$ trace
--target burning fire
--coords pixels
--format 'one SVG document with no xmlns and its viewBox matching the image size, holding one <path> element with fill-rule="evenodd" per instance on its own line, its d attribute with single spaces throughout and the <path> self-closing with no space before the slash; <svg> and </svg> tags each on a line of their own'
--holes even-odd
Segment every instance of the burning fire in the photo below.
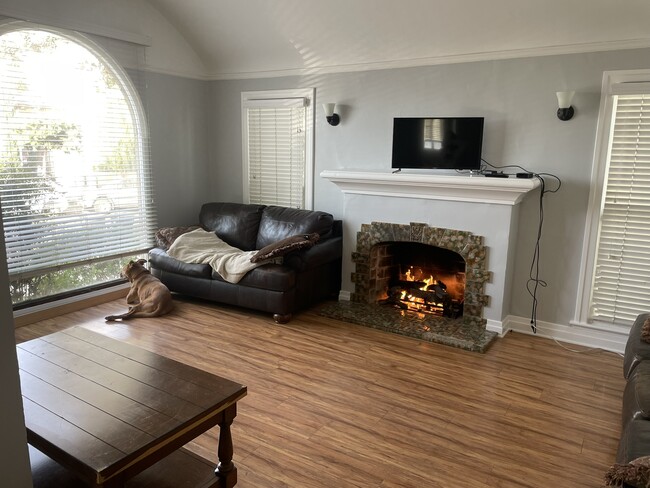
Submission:
<svg viewBox="0 0 650 488">
<path fill-rule="evenodd" d="M 455 298 L 455 294 L 448 293 L 446 283 L 436 278 L 432 274 L 415 267 L 411 266 L 404 273 L 400 273 L 399 282 L 390 287 L 386 301 L 403 310 L 408 310 L 423 313 L 447 316 L 455 316 L 462 308 L 462 302 Z M 444 279 L 450 281 L 453 287 L 457 287 L 459 283 L 451 276 Z"/>
<path fill-rule="evenodd" d="M 414 282 L 417 281 L 425 283 L 417 289 L 427 291 L 430 286 L 440 284 L 431 274 L 428 278 L 422 279 L 416 279 L 415 275 L 410 271 L 414 270 L 412 265 L 402 276 L 402 280 Z M 402 290 L 400 300 L 408 301 L 407 305 L 411 309 L 418 310 L 425 306 L 425 299 L 418 297 L 416 297 L 409 293 L 409 290 Z"/>
</svg>

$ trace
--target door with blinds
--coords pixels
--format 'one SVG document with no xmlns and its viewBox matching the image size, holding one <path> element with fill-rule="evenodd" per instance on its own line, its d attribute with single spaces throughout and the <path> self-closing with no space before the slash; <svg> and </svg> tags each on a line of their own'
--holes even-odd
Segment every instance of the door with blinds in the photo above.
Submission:
<svg viewBox="0 0 650 488">
<path fill-rule="evenodd" d="M 244 195 L 248 203 L 285 206 L 295 208 L 309 208 L 309 201 L 311 173 L 310 152 L 311 98 L 304 96 L 291 97 L 289 93 L 273 93 L 274 99 L 250 92 L 242 95 L 244 174 Z"/>
<path fill-rule="evenodd" d="M 599 224 L 590 307 L 590 320 L 625 325 L 631 324 L 639 313 L 650 311 L 650 91 L 645 83 L 630 83 L 612 87 L 613 112 L 607 156 L 607 162 Z"/>
</svg>

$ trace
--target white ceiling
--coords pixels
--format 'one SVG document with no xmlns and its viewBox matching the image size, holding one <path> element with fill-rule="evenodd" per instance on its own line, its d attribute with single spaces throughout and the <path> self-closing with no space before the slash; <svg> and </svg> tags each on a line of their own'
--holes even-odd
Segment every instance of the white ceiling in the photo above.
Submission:
<svg viewBox="0 0 650 488">
<path fill-rule="evenodd" d="M 650 1 L 643 0 L 147 0 L 179 30 L 203 61 L 207 77 L 219 79 L 346 71 L 552 54 L 644 47 L 650 47 Z"/>
</svg>

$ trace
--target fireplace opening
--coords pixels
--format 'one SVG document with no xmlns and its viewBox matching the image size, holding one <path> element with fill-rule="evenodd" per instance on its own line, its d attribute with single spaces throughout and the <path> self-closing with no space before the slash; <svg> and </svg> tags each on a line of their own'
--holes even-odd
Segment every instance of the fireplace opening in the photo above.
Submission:
<svg viewBox="0 0 650 488">
<path fill-rule="evenodd" d="M 375 302 L 403 310 L 409 310 L 419 313 L 454 318 L 462 317 L 465 298 L 465 281 L 466 263 L 462 256 L 454 251 L 430 245 L 414 242 L 382 242 L 372 247 L 371 254 L 371 269 L 370 288 L 374 290 Z"/>
</svg>

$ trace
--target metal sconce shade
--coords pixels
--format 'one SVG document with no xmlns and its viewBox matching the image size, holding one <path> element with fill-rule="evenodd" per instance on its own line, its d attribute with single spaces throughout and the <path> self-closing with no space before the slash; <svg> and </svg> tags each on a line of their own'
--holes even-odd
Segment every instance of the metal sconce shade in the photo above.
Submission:
<svg viewBox="0 0 650 488">
<path fill-rule="evenodd" d="M 565 92 L 556 92 L 559 107 L 557 111 L 557 116 L 560 120 L 565 121 L 570 120 L 574 114 L 574 110 L 571 104 L 572 99 L 576 91 L 567 91 Z"/>
<path fill-rule="evenodd" d="M 335 103 L 323 103 L 323 107 L 326 117 L 327 122 L 331 125 L 334 126 L 338 125 L 340 121 L 340 117 L 338 114 L 334 113 L 336 105 Z"/>
</svg>

